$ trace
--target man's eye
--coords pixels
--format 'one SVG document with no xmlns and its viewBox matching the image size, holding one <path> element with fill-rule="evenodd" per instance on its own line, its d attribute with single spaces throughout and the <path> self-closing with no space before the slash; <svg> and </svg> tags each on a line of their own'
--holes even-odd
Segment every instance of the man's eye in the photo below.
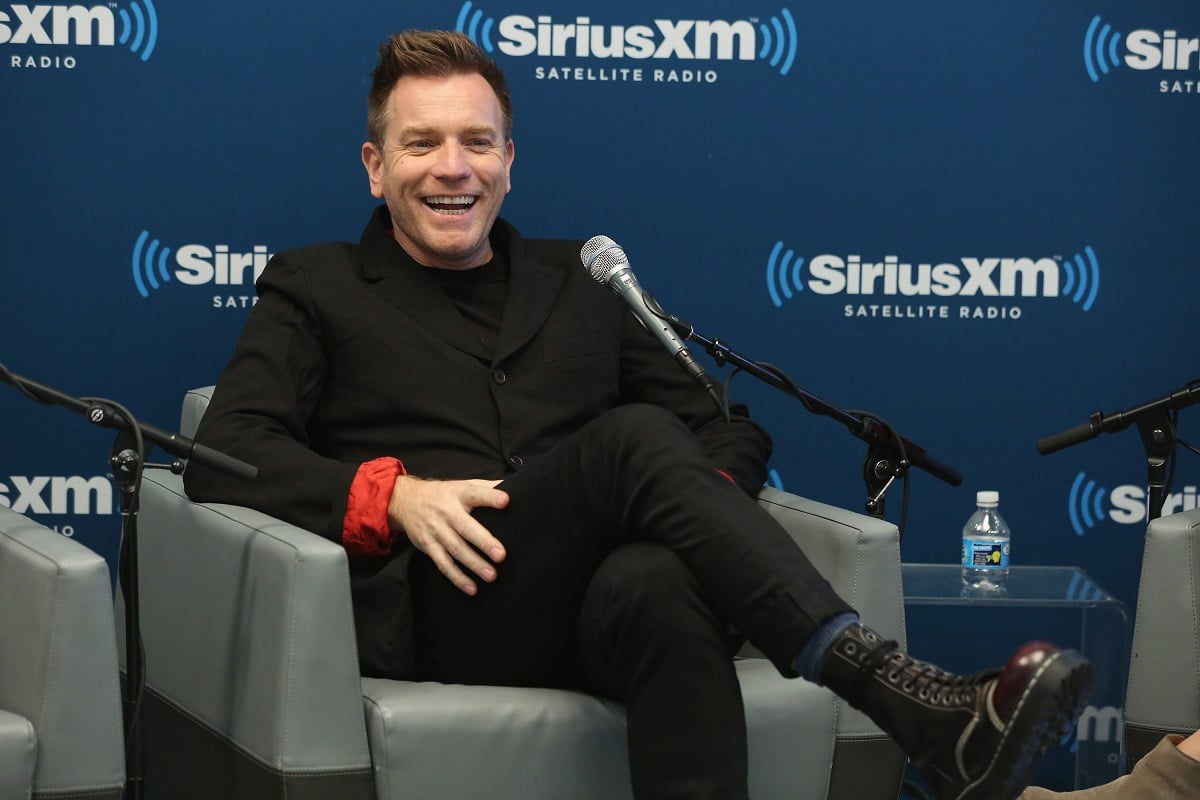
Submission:
<svg viewBox="0 0 1200 800">
<path fill-rule="evenodd" d="M 467 145 L 471 149 L 479 151 L 485 151 L 491 149 L 493 145 L 492 141 L 488 139 L 476 139 L 468 142 Z"/>
</svg>

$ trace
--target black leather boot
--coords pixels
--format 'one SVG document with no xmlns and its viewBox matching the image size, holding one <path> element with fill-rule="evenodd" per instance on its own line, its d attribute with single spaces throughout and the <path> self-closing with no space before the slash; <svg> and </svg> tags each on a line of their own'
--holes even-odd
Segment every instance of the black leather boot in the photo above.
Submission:
<svg viewBox="0 0 1200 800">
<path fill-rule="evenodd" d="M 864 626 L 853 625 L 835 641 L 822 672 L 822 682 L 854 707 L 864 712 L 909 755 L 940 800 L 1013 800 L 1025 787 L 1030 769 L 1050 745 L 1064 737 L 1085 706 L 1092 684 L 1092 666 L 1076 652 L 1037 641 L 1022 646 L 1004 667 L 966 676 L 955 675 L 901 653 L 893 641 L 886 641 Z"/>
</svg>

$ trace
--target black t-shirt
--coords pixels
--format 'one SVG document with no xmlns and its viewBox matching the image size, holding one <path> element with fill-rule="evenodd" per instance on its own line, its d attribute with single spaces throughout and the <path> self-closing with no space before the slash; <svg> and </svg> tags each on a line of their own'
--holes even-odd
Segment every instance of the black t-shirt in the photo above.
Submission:
<svg viewBox="0 0 1200 800">
<path fill-rule="evenodd" d="M 474 268 L 463 270 L 428 268 L 432 276 L 454 304 L 467 322 L 474 327 L 489 352 L 494 350 L 503 316 L 509 281 L 509 264 L 504 255 L 497 251 L 489 262 Z"/>
</svg>

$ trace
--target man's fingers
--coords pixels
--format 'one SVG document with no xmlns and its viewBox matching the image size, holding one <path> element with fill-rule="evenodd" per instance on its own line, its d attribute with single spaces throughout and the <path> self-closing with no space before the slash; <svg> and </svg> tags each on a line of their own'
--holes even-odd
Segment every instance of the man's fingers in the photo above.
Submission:
<svg viewBox="0 0 1200 800">
<path fill-rule="evenodd" d="M 468 541 L 456 536 L 455 540 L 446 546 L 445 550 L 454 561 L 468 569 L 487 582 L 495 581 L 496 571 Z"/>
<path fill-rule="evenodd" d="M 497 571 L 473 544 L 472 540 L 481 542 L 484 546 L 494 543 L 490 550 L 498 550 L 503 557 L 503 549 L 485 528 L 467 515 L 462 521 L 463 531 L 449 525 L 429 532 L 421 548 L 433 560 L 439 571 L 457 587 L 469 595 L 475 595 L 478 588 L 467 570 L 486 582 L 491 582 L 497 579 Z"/>
<path fill-rule="evenodd" d="M 498 563 L 505 558 L 506 552 L 501 542 L 497 539 L 483 526 L 471 518 L 466 530 L 462 531 L 463 538 L 473 546 L 475 552 L 484 554 L 493 562 Z M 478 570 L 474 570 L 477 574 L 481 574 Z"/>
<path fill-rule="evenodd" d="M 457 565 L 455 561 L 444 549 L 436 556 L 429 552 L 430 557 L 441 574 L 460 590 L 473 597 L 477 592 L 477 586 Z"/>
<path fill-rule="evenodd" d="M 389 505 L 389 513 L 397 527 L 404 531 L 416 547 L 431 558 L 441 573 L 457 587 L 469 595 L 475 595 L 478 589 L 469 572 L 487 582 L 494 581 L 498 574 L 492 562 L 499 562 L 507 556 L 504 547 L 471 513 L 476 508 L 502 509 L 508 505 L 509 495 L 496 487 L 500 480 L 429 481 L 400 475 L 396 482 Z"/>
<path fill-rule="evenodd" d="M 468 505 L 476 507 L 486 507 L 501 509 L 507 506 L 509 501 L 509 496 L 505 491 L 494 488 L 503 481 L 480 481 L 473 482 L 475 490 L 468 499 Z"/>
<path fill-rule="evenodd" d="M 478 551 L 497 563 L 505 558 L 506 550 L 498 539 L 492 535 L 490 531 L 473 517 L 469 516 L 452 522 L 458 529 L 458 533 Z M 465 488 L 460 498 L 464 508 L 469 510 L 482 507 L 500 509 L 508 506 L 509 498 L 507 493 L 494 488 L 500 481 L 471 480 L 463 482 Z M 473 570 L 479 575 L 479 570 Z"/>
</svg>

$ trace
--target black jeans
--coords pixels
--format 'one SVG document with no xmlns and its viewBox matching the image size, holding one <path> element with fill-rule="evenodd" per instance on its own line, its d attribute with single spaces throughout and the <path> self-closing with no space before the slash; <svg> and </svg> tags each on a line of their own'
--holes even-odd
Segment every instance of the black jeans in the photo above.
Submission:
<svg viewBox="0 0 1200 800">
<path fill-rule="evenodd" d="M 410 564 L 419 678 L 471 684 L 577 687 L 619 699 L 626 705 L 633 791 L 638 798 L 736 798 L 746 794 L 745 721 L 732 658 L 740 635 L 749 639 L 786 675 L 795 675 L 791 664 L 817 625 L 849 609 L 779 525 L 742 491 L 712 468 L 697 440 L 675 416 L 651 405 L 618 408 L 587 426 L 501 484 L 511 499 L 506 510 L 480 509 L 475 516 L 504 543 L 508 553 L 493 584 L 482 583 L 475 598 L 460 593 L 419 553 Z"/>
</svg>

